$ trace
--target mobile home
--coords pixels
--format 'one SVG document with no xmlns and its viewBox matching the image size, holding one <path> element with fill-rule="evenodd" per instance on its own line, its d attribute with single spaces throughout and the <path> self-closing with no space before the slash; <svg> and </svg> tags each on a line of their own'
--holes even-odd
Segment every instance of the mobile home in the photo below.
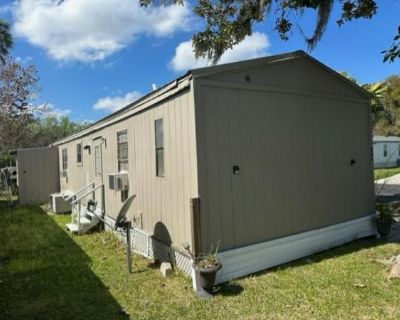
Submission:
<svg viewBox="0 0 400 320">
<path fill-rule="evenodd" d="M 182 243 L 189 243 L 196 256 L 218 243 L 223 266 L 218 275 L 218 282 L 251 273 L 363 237 L 374 234 L 374 200 L 370 97 L 364 90 L 303 52 L 296 52 L 193 70 L 79 132 L 58 142 L 61 191 L 73 192 L 88 184 L 103 185 L 103 196 L 98 188 L 94 197 L 103 204 L 105 218 L 112 222 L 126 198 L 136 194 L 128 215 L 135 225 L 134 249 L 147 257 L 173 256 L 179 268 L 188 270 L 190 263 L 182 248 Z"/>
<path fill-rule="evenodd" d="M 373 144 L 374 168 L 387 168 L 400 166 L 400 138 L 393 136 L 373 136 Z"/>
</svg>

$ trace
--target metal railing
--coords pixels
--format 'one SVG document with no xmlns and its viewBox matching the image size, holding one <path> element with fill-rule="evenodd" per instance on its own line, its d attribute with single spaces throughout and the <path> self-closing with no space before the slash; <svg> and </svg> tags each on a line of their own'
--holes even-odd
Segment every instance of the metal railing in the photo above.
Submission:
<svg viewBox="0 0 400 320">
<path fill-rule="evenodd" d="M 65 201 L 74 201 L 80 194 L 90 187 L 93 189 L 95 187 L 95 183 L 93 182 L 92 182 L 87 185 L 79 189 L 72 194 L 64 198 Z"/>
<path fill-rule="evenodd" d="M 67 198 L 72 199 L 71 206 L 72 204 L 71 221 L 72 223 L 76 223 L 79 232 L 81 229 L 81 220 L 82 204 L 82 200 L 92 194 L 91 200 L 95 200 L 95 194 L 96 190 L 102 188 L 101 197 L 101 214 L 104 214 L 104 184 L 102 183 L 96 186 L 94 182 L 93 182 L 80 189 L 72 195 Z M 88 190 L 84 193 L 81 193 L 86 190 Z M 86 189 L 91 186 L 89 190 Z"/>
</svg>

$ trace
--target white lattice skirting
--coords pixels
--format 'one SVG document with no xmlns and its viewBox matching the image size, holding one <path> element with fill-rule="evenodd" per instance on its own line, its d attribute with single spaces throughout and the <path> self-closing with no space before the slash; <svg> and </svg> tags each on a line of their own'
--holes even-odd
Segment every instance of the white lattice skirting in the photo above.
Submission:
<svg viewBox="0 0 400 320">
<path fill-rule="evenodd" d="M 376 235 L 376 215 L 370 215 L 364 217 L 318 229 L 260 243 L 226 251 L 221 252 L 219 255 L 223 265 L 222 269 L 218 272 L 216 282 L 221 283 L 240 277 L 244 276 L 282 264 L 335 247 L 354 240 L 372 235 Z M 132 228 L 132 247 L 133 251 L 145 257 L 161 261 L 167 261 L 172 263 L 179 269 L 188 275 L 194 277 L 191 259 L 183 253 L 160 242 L 155 239 L 149 234 L 140 229 Z M 125 242 L 125 233 L 120 230 L 115 233 Z M 106 216 L 106 221 L 113 225 L 114 220 Z"/>
<path fill-rule="evenodd" d="M 186 274 L 190 276 L 192 268 L 192 262 L 190 257 L 175 249 L 155 239 L 148 233 L 140 229 L 132 228 L 131 231 L 131 247 L 134 252 L 147 258 L 162 262 L 169 262 Z M 120 240 L 125 242 L 126 236 L 124 230 L 113 230 L 106 225 L 105 230 L 114 232 Z M 115 221 L 113 218 L 106 216 L 105 219 L 107 224 L 114 225 Z"/>
</svg>

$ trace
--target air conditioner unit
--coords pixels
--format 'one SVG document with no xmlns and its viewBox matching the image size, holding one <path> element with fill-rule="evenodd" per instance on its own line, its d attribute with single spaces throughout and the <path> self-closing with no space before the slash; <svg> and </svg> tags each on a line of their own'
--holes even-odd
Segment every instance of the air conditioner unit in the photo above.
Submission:
<svg viewBox="0 0 400 320">
<path fill-rule="evenodd" d="M 128 174 L 127 172 L 120 172 L 118 173 L 109 174 L 109 189 L 117 191 L 121 191 L 129 189 Z"/>
<path fill-rule="evenodd" d="M 59 193 L 55 193 L 50 195 L 50 202 L 51 210 L 55 213 L 61 213 L 70 212 L 71 210 L 71 203 L 64 200 L 64 196 L 66 195 Z"/>
</svg>

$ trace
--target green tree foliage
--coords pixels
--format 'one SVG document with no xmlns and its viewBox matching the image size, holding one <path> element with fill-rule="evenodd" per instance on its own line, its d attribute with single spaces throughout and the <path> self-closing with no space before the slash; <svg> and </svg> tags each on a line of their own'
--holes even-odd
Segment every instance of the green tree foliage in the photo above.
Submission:
<svg viewBox="0 0 400 320">
<path fill-rule="evenodd" d="M 400 75 L 392 75 L 386 79 L 383 83 L 383 90 L 379 94 L 376 99 L 378 100 L 380 105 L 384 108 L 384 112 L 390 116 L 379 117 L 374 124 L 374 133 L 382 135 L 393 135 L 400 136 Z M 367 85 L 371 88 L 374 87 L 373 83 L 372 85 Z"/>
<path fill-rule="evenodd" d="M 373 125 L 375 134 L 390 135 L 400 135 L 400 76 L 396 75 L 389 76 L 387 79 L 373 83 L 360 84 L 356 79 L 346 72 L 341 72 L 339 73 L 353 82 L 359 85 L 371 94 L 371 108 Z"/>
<path fill-rule="evenodd" d="M 79 124 L 71 121 L 66 117 L 58 118 L 54 116 L 47 116 L 51 110 L 44 104 L 38 104 L 37 101 L 39 90 L 37 70 L 34 65 L 24 66 L 19 65 L 9 57 L 5 61 L 5 65 L 0 65 L 0 158 L 7 154 L 12 149 L 28 147 L 36 147 L 47 146 L 55 141 L 82 129 L 87 125 Z"/>
<path fill-rule="evenodd" d="M 6 59 L 13 44 L 12 37 L 10 32 L 10 28 L 8 22 L 2 19 L 0 19 L 0 61 L 2 64 L 6 64 Z"/>
<path fill-rule="evenodd" d="M 79 131 L 87 127 L 87 123 L 77 123 L 70 120 L 67 116 L 63 116 L 59 118 L 55 116 L 49 116 L 43 118 L 37 119 L 31 124 L 29 128 L 31 132 L 32 140 L 31 147 L 37 147 L 48 146 L 56 141 Z"/>
<path fill-rule="evenodd" d="M 339 2 L 341 6 L 341 12 L 336 21 L 339 27 L 348 22 L 359 19 L 370 19 L 377 13 L 378 7 L 376 1 L 372 0 L 198 0 L 193 10 L 195 14 L 205 21 L 204 30 L 196 33 L 193 37 L 194 51 L 197 58 L 202 57 L 208 58 L 212 63 L 217 63 L 224 52 L 244 40 L 246 36 L 252 35 L 254 24 L 274 18 L 274 31 L 278 33 L 282 40 L 288 40 L 292 34 L 293 30 L 294 20 L 300 18 L 306 9 L 316 11 L 316 20 L 315 27 L 311 35 L 306 36 L 300 26 L 300 31 L 304 36 L 309 50 L 313 50 L 322 37 L 332 15 L 332 9 L 335 2 Z M 390 48 L 384 51 L 384 62 L 388 61 L 392 62 L 400 56 L 400 26 L 397 34 L 394 38 Z M 142 6 L 155 5 L 183 4 L 185 0 L 139 0 Z"/>
<path fill-rule="evenodd" d="M 24 67 L 18 64 L 11 59 L 7 58 L 4 65 L 0 65 L 0 154 L 12 148 L 27 145 L 30 138 L 29 126 L 40 113 L 45 111 L 45 106 L 36 104 L 36 99 L 38 92 L 38 78 L 36 68 L 32 65 Z"/>
<path fill-rule="evenodd" d="M 390 48 L 381 52 L 385 54 L 384 58 L 384 62 L 388 61 L 393 62 L 395 61 L 393 60 L 400 58 L 400 26 L 399 26 L 397 31 L 397 35 L 393 38 L 393 42 Z"/>
</svg>

